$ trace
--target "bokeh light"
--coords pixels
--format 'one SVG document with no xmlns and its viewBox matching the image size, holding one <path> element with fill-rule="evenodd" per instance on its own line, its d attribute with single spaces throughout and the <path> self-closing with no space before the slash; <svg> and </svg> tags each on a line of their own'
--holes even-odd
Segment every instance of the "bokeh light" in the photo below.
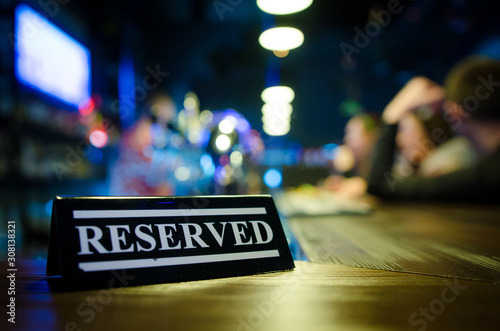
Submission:
<svg viewBox="0 0 500 331">
<path fill-rule="evenodd" d="M 190 169 L 184 166 L 180 166 L 174 171 L 174 175 L 177 180 L 180 181 L 186 181 L 191 177 L 191 173 Z"/>
<path fill-rule="evenodd" d="M 270 188 L 276 188 L 280 186 L 282 182 L 282 175 L 280 171 L 276 169 L 269 169 L 265 172 L 264 177 L 264 183 Z"/>
<path fill-rule="evenodd" d="M 293 89 L 287 86 L 273 86 L 265 89 L 261 94 L 262 99 L 265 103 L 274 104 L 287 104 L 292 102 L 295 96 Z"/>
<path fill-rule="evenodd" d="M 286 135 L 290 130 L 290 124 L 286 122 L 280 121 L 275 121 L 268 123 L 264 124 L 263 129 L 265 133 L 271 136 L 279 136 Z"/>
<path fill-rule="evenodd" d="M 221 135 L 220 135 L 216 138 L 215 143 L 216 148 L 221 152 L 226 152 L 231 146 L 231 140 L 227 135 L 223 134 Z"/>
<path fill-rule="evenodd" d="M 313 0 L 257 0 L 257 4 L 260 9 L 265 12 L 270 14 L 277 15 L 284 15 L 299 12 L 308 8 L 312 4 Z"/>
<path fill-rule="evenodd" d="M 243 159 L 243 155 L 239 151 L 235 151 L 231 153 L 230 158 L 230 162 L 233 167 L 239 167 L 242 165 Z"/>
<path fill-rule="evenodd" d="M 97 148 L 102 148 L 106 146 L 108 139 L 107 133 L 101 130 L 95 130 L 91 132 L 89 136 L 89 140 L 92 145 Z"/>
<path fill-rule="evenodd" d="M 202 168 L 204 176 L 211 176 L 214 174 L 215 170 L 215 165 L 213 161 L 211 156 L 208 154 L 203 154 L 200 159 L 200 164 Z"/>
<path fill-rule="evenodd" d="M 222 155 L 219 159 L 219 161 L 220 165 L 225 166 L 230 164 L 230 157 L 227 155 Z"/>
<path fill-rule="evenodd" d="M 236 120 L 235 121 L 234 117 L 228 118 L 231 116 L 228 116 L 220 122 L 218 127 L 221 132 L 225 134 L 229 134 L 233 132 L 235 128 Z"/>
<path fill-rule="evenodd" d="M 274 50 L 273 52 L 275 55 L 276 56 L 280 58 L 284 58 L 285 57 L 289 54 L 289 50 Z"/>
<path fill-rule="evenodd" d="M 290 116 L 293 111 L 293 107 L 289 103 L 283 104 L 273 104 L 265 103 L 262 108 L 262 112 L 264 116 L 278 116 L 282 118 L 290 118 Z"/>
<path fill-rule="evenodd" d="M 194 92 L 188 92 L 185 97 L 184 102 L 183 104 L 185 109 L 189 110 L 193 110 L 198 108 L 199 102 L 198 98 Z"/>
<path fill-rule="evenodd" d="M 213 115 L 211 111 L 209 110 L 205 110 L 201 112 L 199 116 L 200 117 L 200 121 L 205 124 L 209 124 L 211 123 L 213 119 Z"/>
<path fill-rule="evenodd" d="M 266 30 L 262 33 L 259 38 L 259 44 L 266 49 L 273 51 L 279 51 L 290 50 L 298 47 L 303 44 L 304 40 L 304 36 L 302 32 L 296 28 L 288 27 L 277 27 Z"/>
<path fill-rule="evenodd" d="M 95 102 L 93 98 L 89 98 L 86 102 L 82 102 L 79 106 L 78 109 L 79 113 L 83 116 L 87 116 L 91 114 L 94 111 L 95 107 Z"/>
</svg>

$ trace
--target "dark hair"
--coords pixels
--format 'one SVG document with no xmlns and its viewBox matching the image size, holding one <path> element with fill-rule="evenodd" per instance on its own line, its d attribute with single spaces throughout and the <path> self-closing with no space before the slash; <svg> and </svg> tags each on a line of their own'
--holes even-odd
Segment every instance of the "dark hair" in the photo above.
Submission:
<svg viewBox="0 0 500 331">
<path fill-rule="evenodd" d="M 377 130 L 378 130 L 379 126 L 380 116 L 376 114 L 369 112 L 361 112 L 350 118 L 353 119 L 358 119 L 362 121 L 364 128 L 367 132 L 373 132 Z"/>
<path fill-rule="evenodd" d="M 415 110 L 414 114 L 416 118 L 420 121 L 428 137 L 431 139 L 435 146 L 441 145 L 452 137 L 453 137 L 453 132 L 448 122 L 446 122 L 441 113 L 437 112 L 433 112 L 430 108 L 422 107 Z"/>
<path fill-rule="evenodd" d="M 500 61 L 486 57 L 475 56 L 469 57 L 461 61 L 452 68 L 446 77 L 445 84 L 446 95 L 448 99 L 462 106 L 466 112 L 468 112 L 472 118 L 482 120 L 500 120 L 500 91 L 496 91 L 500 88 Z"/>
</svg>

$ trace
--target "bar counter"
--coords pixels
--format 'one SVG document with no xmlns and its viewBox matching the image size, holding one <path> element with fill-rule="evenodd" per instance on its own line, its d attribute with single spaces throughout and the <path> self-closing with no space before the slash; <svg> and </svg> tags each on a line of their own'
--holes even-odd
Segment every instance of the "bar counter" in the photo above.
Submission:
<svg viewBox="0 0 500 331">
<path fill-rule="evenodd" d="M 231 278 L 131 287 L 123 287 L 127 282 L 126 271 L 116 273 L 112 289 L 69 292 L 59 292 L 51 290 L 45 274 L 46 259 L 18 260 L 16 279 L 16 324 L 9 323 L 4 311 L 1 330 L 234 330 L 466 330 L 500 330 L 500 283 L 493 281 L 484 281 L 364 268 L 325 262 L 296 261 L 296 269 L 292 271 Z M 456 221 L 452 233 L 458 238 L 465 239 L 483 232 L 495 233 L 500 226 L 492 223 L 498 215 L 498 209 L 475 209 L 456 207 L 423 208 L 416 206 L 385 207 L 371 216 L 366 216 L 367 220 L 397 215 L 397 210 L 414 210 L 411 217 L 432 213 L 435 217 L 431 220 L 439 229 L 440 219 L 448 225 Z M 480 248 L 492 251 L 498 247 L 498 237 L 491 235 L 475 240 Z M 0 285 L 3 293 L 8 287 L 7 270 L 2 268 Z M 473 215 L 480 215 L 468 223 L 465 219 Z M 427 228 L 426 232 L 441 233 L 437 229 Z M 459 232 L 460 227 L 467 233 Z"/>
</svg>

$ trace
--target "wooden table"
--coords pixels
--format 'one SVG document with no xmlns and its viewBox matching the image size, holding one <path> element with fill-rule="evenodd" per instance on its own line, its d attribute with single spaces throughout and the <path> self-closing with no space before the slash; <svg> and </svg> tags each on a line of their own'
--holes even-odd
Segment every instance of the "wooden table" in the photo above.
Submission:
<svg viewBox="0 0 500 331">
<path fill-rule="evenodd" d="M 344 215 L 292 218 L 287 221 L 309 260 L 315 262 L 332 262 L 345 265 L 395 271 L 402 271 L 441 276 L 455 277 L 464 279 L 488 281 L 500 283 L 500 207 L 471 205 L 400 203 L 386 203 L 378 207 L 370 215 Z"/>
<path fill-rule="evenodd" d="M 0 271 L 0 290 L 3 310 L 0 322 L 0 330 L 236 330 L 433 330 L 500 330 L 500 285 L 487 282 L 360 268 L 329 263 L 316 263 L 297 261 L 295 271 L 232 278 L 134 287 L 120 287 L 124 279 L 118 281 L 115 289 L 61 293 L 50 291 L 45 275 L 46 259 L 19 260 L 16 281 L 16 325 L 7 322 L 5 297 L 8 286 L 5 266 Z M 433 235 L 444 233 L 440 223 L 450 227 L 446 234 L 454 233 L 462 241 L 493 252 L 499 245 L 497 216 L 498 210 L 481 208 L 475 211 L 467 207 L 443 207 L 429 208 L 396 205 L 381 208 L 368 219 L 388 227 L 387 219 L 399 220 L 397 227 L 413 228 L 417 236 L 427 232 Z M 426 221 L 427 227 L 418 226 L 418 215 L 432 217 L 434 221 Z"/>
<path fill-rule="evenodd" d="M 64 293 L 51 292 L 44 278 L 44 260 L 36 261 L 25 261 L 20 265 L 16 282 L 16 325 L 8 324 L 4 312 L 0 325 L 7 325 L 2 330 L 223 330 L 500 330 L 500 286 L 488 283 L 368 269 L 331 264 L 325 264 L 297 261 L 295 271 L 223 279 L 88 291 Z M 6 288 L 5 273 L 2 273 L 2 289 Z"/>
</svg>

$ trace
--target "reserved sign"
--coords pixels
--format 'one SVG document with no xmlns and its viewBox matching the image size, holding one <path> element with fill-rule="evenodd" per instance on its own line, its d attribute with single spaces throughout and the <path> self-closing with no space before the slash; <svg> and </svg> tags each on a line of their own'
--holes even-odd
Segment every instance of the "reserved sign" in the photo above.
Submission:
<svg viewBox="0 0 500 331">
<path fill-rule="evenodd" d="M 107 287 L 118 271 L 127 276 L 127 286 L 235 276 L 294 269 L 294 263 L 271 195 L 252 196 L 147 197 L 58 197 L 54 199 L 47 266 L 47 276 L 62 275 L 62 288 L 69 290 Z"/>
</svg>

